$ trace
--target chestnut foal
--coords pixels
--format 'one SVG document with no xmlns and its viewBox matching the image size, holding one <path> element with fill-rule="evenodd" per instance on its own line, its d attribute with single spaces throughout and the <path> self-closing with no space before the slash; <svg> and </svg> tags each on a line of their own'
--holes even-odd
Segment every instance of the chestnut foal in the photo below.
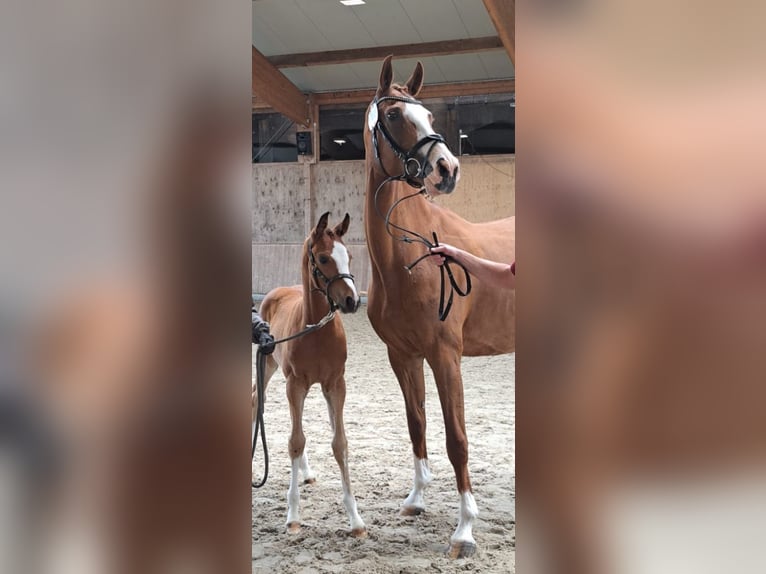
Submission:
<svg viewBox="0 0 766 574">
<path fill-rule="evenodd" d="M 319 381 L 325 398 L 334 435 L 332 449 L 340 470 L 343 489 L 343 501 L 350 520 L 351 536 L 366 537 L 366 529 L 350 487 L 346 438 L 343 419 L 343 412 L 346 390 L 344 375 L 347 352 L 345 331 L 340 317 L 336 315 L 324 327 L 276 346 L 274 353 L 268 357 L 265 375 L 266 385 L 279 364 L 284 374 L 292 424 L 292 430 L 289 442 L 289 454 L 292 462 L 290 484 L 288 494 L 287 532 L 294 533 L 300 532 L 299 499 L 299 471 L 305 484 L 315 482 L 315 475 L 309 466 L 302 423 L 304 401 L 311 386 Z M 305 242 L 302 257 L 302 286 L 275 288 L 266 295 L 260 308 L 261 317 L 270 323 L 272 335 L 279 340 L 303 330 L 308 324 L 316 324 L 332 310 L 339 309 L 344 313 L 354 313 L 358 308 L 360 299 L 349 271 L 350 255 L 342 239 L 348 229 L 350 218 L 347 213 L 342 223 L 331 229 L 327 227 L 329 212 L 323 214 Z"/>
</svg>

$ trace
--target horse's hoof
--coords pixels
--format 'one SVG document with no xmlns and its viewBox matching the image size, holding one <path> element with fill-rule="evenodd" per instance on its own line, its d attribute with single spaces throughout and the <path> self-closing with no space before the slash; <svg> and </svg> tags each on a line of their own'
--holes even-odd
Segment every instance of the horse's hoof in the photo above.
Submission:
<svg viewBox="0 0 766 574">
<path fill-rule="evenodd" d="M 416 516 L 420 515 L 425 512 L 425 508 L 417 506 L 403 506 L 400 511 L 400 516 Z"/>
<path fill-rule="evenodd" d="M 474 555 L 476 550 L 476 544 L 469 542 L 452 542 L 447 551 L 448 556 L 453 559 L 468 558 Z"/>
<path fill-rule="evenodd" d="M 311 477 L 304 479 L 303 482 L 304 485 L 311 485 L 316 483 L 316 478 L 314 477 Z"/>
<path fill-rule="evenodd" d="M 286 532 L 289 534 L 298 534 L 301 530 L 301 526 L 300 522 L 291 522 L 286 525 L 288 526 L 287 527 Z"/>
<path fill-rule="evenodd" d="M 367 538 L 368 534 L 366 528 L 364 527 L 360 527 L 362 528 L 356 528 L 351 530 L 350 532 L 350 536 L 354 538 Z"/>
</svg>

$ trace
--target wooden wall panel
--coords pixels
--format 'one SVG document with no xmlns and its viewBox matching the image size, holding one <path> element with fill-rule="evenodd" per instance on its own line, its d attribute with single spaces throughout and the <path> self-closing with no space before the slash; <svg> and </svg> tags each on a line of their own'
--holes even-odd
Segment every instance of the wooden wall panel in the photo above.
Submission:
<svg viewBox="0 0 766 574">
<path fill-rule="evenodd" d="M 509 155 L 496 156 L 460 156 L 461 178 L 455 191 L 448 196 L 440 196 L 434 200 L 472 222 L 485 222 L 515 215 L 515 156 Z"/>
<path fill-rule="evenodd" d="M 304 166 L 299 164 L 278 163 L 274 164 L 259 164 L 253 167 L 252 225 L 253 243 L 301 243 L 306 237 L 305 222 L 309 205 L 309 183 L 306 178 Z"/>
<path fill-rule="evenodd" d="M 351 217 L 350 227 L 344 242 L 361 244 L 365 243 L 364 223 L 363 219 L 365 194 L 365 161 L 338 161 L 336 162 L 320 162 L 314 166 L 316 189 L 312 199 L 314 213 L 316 217 L 327 211 L 331 211 L 330 222 L 335 223 L 341 220 L 345 213 L 349 213 Z"/>
</svg>

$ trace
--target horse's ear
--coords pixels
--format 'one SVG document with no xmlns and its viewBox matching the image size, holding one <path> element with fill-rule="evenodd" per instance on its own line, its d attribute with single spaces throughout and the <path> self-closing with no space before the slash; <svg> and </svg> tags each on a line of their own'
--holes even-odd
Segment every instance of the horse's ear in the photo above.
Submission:
<svg viewBox="0 0 766 574">
<path fill-rule="evenodd" d="M 422 88 L 424 76 L 424 70 L 421 62 L 418 61 L 414 70 L 412 74 L 406 83 L 409 92 L 412 97 L 416 97 Z"/>
<path fill-rule="evenodd" d="M 377 93 L 377 97 L 384 95 L 389 89 L 393 81 L 393 71 L 392 64 L 393 54 L 389 54 L 384 60 L 381 70 Z"/>
<path fill-rule="evenodd" d="M 313 232 L 313 235 L 315 239 L 323 236 L 326 229 L 330 212 L 328 211 L 323 214 L 320 218 Z"/>
<path fill-rule="evenodd" d="M 349 227 L 350 221 L 350 216 L 347 212 L 342 222 L 335 227 L 334 232 L 336 236 L 340 237 L 344 236 L 347 232 Z"/>
</svg>

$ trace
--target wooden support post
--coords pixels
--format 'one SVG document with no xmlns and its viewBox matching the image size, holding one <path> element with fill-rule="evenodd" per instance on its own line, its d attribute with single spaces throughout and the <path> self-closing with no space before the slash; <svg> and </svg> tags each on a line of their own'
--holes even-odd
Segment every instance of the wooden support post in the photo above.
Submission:
<svg viewBox="0 0 766 574">
<path fill-rule="evenodd" d="M 483 0 L 485 7 L 515 68 L 515 0 Z"/>
</svg>

